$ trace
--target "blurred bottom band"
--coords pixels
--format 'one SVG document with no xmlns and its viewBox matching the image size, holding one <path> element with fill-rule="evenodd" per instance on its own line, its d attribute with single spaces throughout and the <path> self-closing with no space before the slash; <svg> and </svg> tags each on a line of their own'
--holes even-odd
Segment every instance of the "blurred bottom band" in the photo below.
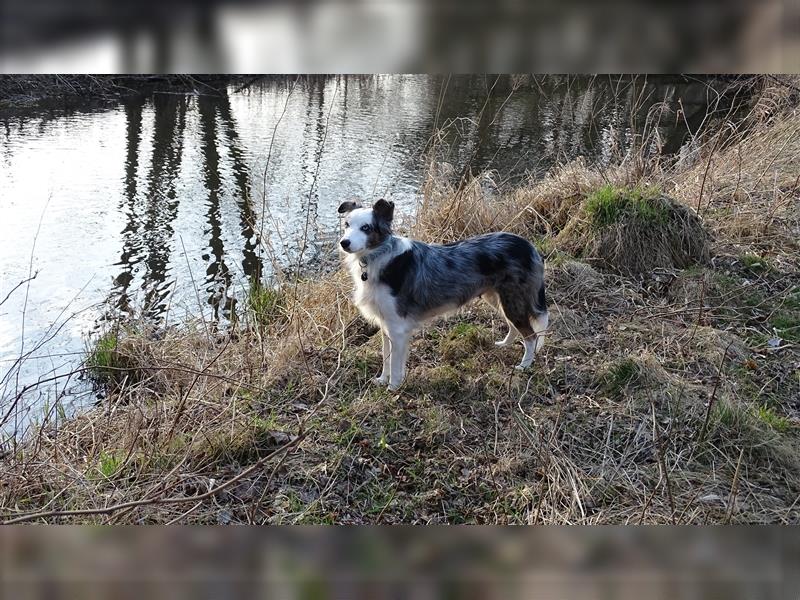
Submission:
<svg viewBox="0 0 800 600">
<path fill-rule="evenodd" d="M 231 597 L 332 598 L 462 597 L 473 598 L 687 598 L 783 598 L 796 588 L 800 551 L 800 533 L 794 528 L 766 527 L 596 527 L 510 528 L 488 527 L 377 527 L 343 528 L 308 527 L 236 528 L 137 528 L 29 527 L 8 527 L 0 531 L 1 598 L 224 598 Z"/>
</svg>

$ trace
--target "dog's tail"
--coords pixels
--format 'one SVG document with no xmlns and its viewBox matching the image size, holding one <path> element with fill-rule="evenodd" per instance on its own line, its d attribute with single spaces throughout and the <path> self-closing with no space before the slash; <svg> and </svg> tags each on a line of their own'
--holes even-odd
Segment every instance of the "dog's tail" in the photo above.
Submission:
<svg viewBox="0 0 800 600">
<path fill-rule="evenodd" d="M 540 281 L 536 292 L 532 302 L 532 311 L 534 315 L 536 315 L 548 312 L 548 305 L 545 290 L 545 286 L 543 281 Z"/>
<path fill-rule="evenodd" d="M 544 257 L 538 254 L 534 248 L 533 250 L 535 258 L 539 258 L 534 263 L 533 271 L 531 279 L 533 284 L 533 296 L 531 299 L 531 311 L 534 316 L 548 313 L 548 305 L 545 292 L 544 273 Z"/>
<path fill-rule="evenodd" d="M 531 326 L 536 335 L 536 344 L 533 352 L 538 352 L 544 344 L 545 333 L 549 325 L 549 314 L 543 274 L 544 269 L 542 264 L 542 274 L 538 279 L 537 284 L 537 288 L 531 301 L 531 316 L 529 320 Z M 543 263 L 545 259 L 541 258 Z"/>
</svg>

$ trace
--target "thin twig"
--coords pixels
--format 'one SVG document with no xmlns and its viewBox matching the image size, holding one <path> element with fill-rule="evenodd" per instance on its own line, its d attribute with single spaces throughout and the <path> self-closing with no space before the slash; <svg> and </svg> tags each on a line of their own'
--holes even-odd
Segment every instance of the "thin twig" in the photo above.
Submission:
<svg viewBox="0 0 800 600">
<path fill-rule="evenodd" d="M 740 451 L 735 470 L 728 501 L 728 509 L 724 523 L 726 525 L 730 523 L 734 510 L 738 488 L 738 484 L 741 464 L 744 452 L 744 447 Z"/>
<path fill-rule="evenodd" d="M 653 439 L 658 461 L 664 478 L 670 507 L 672 524 L 676 526 L 676 509 L 672 489 L 670 478 L 664 455 L 664 443 L 659 430 L 656 413 L 655 403 L 651 395 L 650 400 L 652 413 L 653 427 Z"/>
<path fill-rule="evenodd" d="M 714 405 L 718 388 L 722 378 L 722 371 L 729 349 L 733 343 L 733 339 L 726 347 L 722 357 L 718 366 L 717 374 L 712 392 L 706 411 L 703 423 L 696 442 L 695 447 L 696 449 L 702 443 L 705 437 L 712 409 Z"/>
</svg>

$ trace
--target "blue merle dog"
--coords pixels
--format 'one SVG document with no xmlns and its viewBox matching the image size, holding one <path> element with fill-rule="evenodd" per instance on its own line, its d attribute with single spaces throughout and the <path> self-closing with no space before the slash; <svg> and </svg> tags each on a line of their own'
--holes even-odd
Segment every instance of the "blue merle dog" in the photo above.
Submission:
<svg viewBox="0 0 800 600">
<path fill-rule="evenodd" d="M 504 232 L 490 233 L 448 244 L 427 244 L 392 234 L 394 203 L 380 199 L 369 209 L 355 202 L 343 202 L 337 211 L 345 216 L 345 231 L 340 243 L 345 262 L 355 282 L 354 302 L 366 319 L 380 327 L 383 341 L 383 369 L 375 382 L 396 390 L 404 381 L 410 336 L 427 320 L 456 309 L 479 296 L 500 311 L 510 327 L 507 336 L 495 345 L 510 346 L 519 335 L 524 345 L 524 355 L 517 369 L 530 367 L 536 353 L 542 346 L 549 319 L 545 295 L 543 259 L 531 243 L 519 236 Z"/>
</svg>

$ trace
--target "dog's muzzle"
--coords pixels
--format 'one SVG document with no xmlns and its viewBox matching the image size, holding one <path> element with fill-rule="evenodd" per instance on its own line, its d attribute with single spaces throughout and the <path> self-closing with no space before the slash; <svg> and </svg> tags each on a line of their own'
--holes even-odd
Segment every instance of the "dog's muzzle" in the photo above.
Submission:
<svg viewBox="0 0 800 600">
<path fill-rule="evenodd" d="M 340 242 L 340 245 L 344 251 L 349 251 L 350 246 L 352 242 L 348 239 L 342 239 Z"/>
</svg>

